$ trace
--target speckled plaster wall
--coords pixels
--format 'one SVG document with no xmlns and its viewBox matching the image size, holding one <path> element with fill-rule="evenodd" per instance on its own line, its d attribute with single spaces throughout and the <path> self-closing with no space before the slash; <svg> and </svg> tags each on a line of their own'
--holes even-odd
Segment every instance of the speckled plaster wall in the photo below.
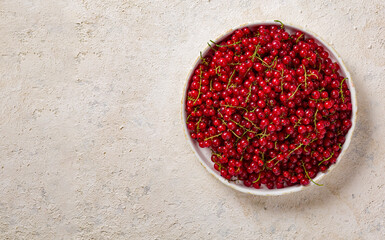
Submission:
<svg viewBox="0 0 385 240">
<path fill-rule="evenodd" d="M 385 160 L 384 138 L 385 90 L 385 4 L 383 0 L 363 1 L 217 1 L 163 1 L 81 0 L 55 1 L 0 0 L 0 239 L 296 239 L 382 239 L 385 234 Z M 241 194 L 223 185 L 204 170 L 190 149 L 183 134 L 180 117 L 180 100 L 188 71 L 207 41 L 242 23 L 276 19 L 302 26 L 320 35 L 337 50 L 350 70 L 357 89 L 359 108 L 357 129 L 350 148 L 338 168 L 322 180 L 324 187 L 311 187 L 299 193 L 278 197 L 258 197 Z"/>
</svg>

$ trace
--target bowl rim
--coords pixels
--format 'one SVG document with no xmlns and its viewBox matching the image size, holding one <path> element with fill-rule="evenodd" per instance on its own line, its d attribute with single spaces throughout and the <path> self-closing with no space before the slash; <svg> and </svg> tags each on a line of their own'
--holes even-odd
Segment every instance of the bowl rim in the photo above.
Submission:
<svg viewBox="0 0 385 240">
<path fill-rule="evenodd" d="M 186 125 L 186 114 L 185 110 L 186 104 L 186 95 L 193 71 L 200 62 L 200 57 L 197 57 L 187 76 L 184 87 L 181 103 L 181 117 L 184 134 L 192 150 L 198 159 L 201 165 L 212 175 L 222 183 L 238 191 L 254 195 L 267 196 L 275 196 L 298 192 L 315 184 L 311 180 L 308 186 L 296 185 L 279 189 L 257 189 L 234 183 L 229 181 L 224 178 L 216 171 L 211 168 L 201 157 L 195 148 L 194 143 L 195 140 L 192 140 Z M 343 156 L 346 152 L 350 144 L 356 124 L 357 116 L 357 104 L 356 93 L 353 81 L 350 74 L 341 57 L 332 46 L 319 36 L 306 28 L 289 23 L 285 23 L 284 26 L 288 28 L 301 31 L 305 34 L 313 38 L 326 49 L 333 56 L 333 60 L 339 63 L 341 71 L 342 71 L 347 79 L 348 86 L 351 93 L 352 111 L 352 125 L 345 137 L 346 139 L 339 156 L 336 161 L 336 163 L 329 167 L 325 173 L 320 173 L 312 180 L 316 182 L 321 180 L 326 175 L 332 171 L 340 162 Z M 282 23 L 271 20 L 265 21 L 258 21 L 251 23 L 246 23 L 228 31 L 215 39 L 215 42 L 220 42 L 231 34 L 234 30 L 243 28 L 244 27 L 252 27 L 260 25 L 276 25 L 281 26 Z M 202 53 L 203 55 L 207 54 L 211 47 L 206 46 Z M 208 162 L 212 163 L 210 159 Z"/>
</svg>

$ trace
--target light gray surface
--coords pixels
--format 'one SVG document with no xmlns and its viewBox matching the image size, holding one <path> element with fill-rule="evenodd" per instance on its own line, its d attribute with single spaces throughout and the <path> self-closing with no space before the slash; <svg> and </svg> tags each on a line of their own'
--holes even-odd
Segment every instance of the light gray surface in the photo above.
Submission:
<svg viewBox="0 0 385 240">
<path fill-rule="evenodd" d="M 2 0 L 0 4 L 0 113 L 0 239 L 210 239 L 294 239 L 379 239 L 385 235 L 384 184 L 385 175 L 384 120 L 385 33 L 384 24 L 385 7 L 382 0 L 331 3 L 327 1 L 218 1 L 169 1 L 165 2 L 121 1 L 30 1 Z M 204 48 L 207 41 L 243 23 L 276 19 L 302 26 L 316 33 L 332 45 L 345 61 L 356 85 L 359 105 L 357 129 L 350 148 L 338 168 L 322 180 L 324 187 L 313 187 L 296 194 L 278 197 L 258 197 L 241 194 L 223 185 L 208 174 L 195 158 L 183 135 L 180 118 L 180 102 L 185 79 L 200 50 Z"/>
</svg>

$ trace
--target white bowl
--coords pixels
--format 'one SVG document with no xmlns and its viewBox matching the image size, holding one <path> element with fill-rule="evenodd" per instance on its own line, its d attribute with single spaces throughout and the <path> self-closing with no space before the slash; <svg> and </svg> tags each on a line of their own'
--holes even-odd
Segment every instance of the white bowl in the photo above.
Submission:
<svg viewBox="0 0 385 240">
<path fill-rule="evenodd" d="M 271 196 L 280 195 L 296 192 L 315 184 L 311 182 L 308 186 L 304 186 L 298 185 L 287 187 L 280 189 L 268 189 L 266 188 L 256 189 L 252 187 L 245 187 L 241 181 L 233 182 L 235 181 L 230 182 L 222 177 L 219 172 L 214 169 L 214 164 L 211 160 L 211 151 L 207 148 L 200 148 L 197 142 L 191 138 L 186 125 L 186 114 L 185 110 L 186 104 L 186 95 L 192 76 L 194 70 L 200 62 L 199 56 L 189 74 L 184 88 L 182 102 L 182 122 L 185 135 L 192 149 L 205 169 L 224 184 L 238 191 L 255 195 Z M 325 175 L 336 167 L 350 144 L 354 129 L 356 124 L 357 106 L 356 94 L 354 85 L 352 81 L 351 76 L 342 60 L 335 50 L 317 35 L 307 30 L 289 24 L 285 24 L 285 30 L 291 33 L 297 30 L 300 30 L 308 36 L 314 38 L 318 44 L 324 47 L 329 53 L 329 57 L 340 65 L 340 71 L 342 75 L 348 78 L 347 83 L 351 93 L 352 111 L 352 125 L 346 137 L 346 141 L 343 145 L 342 150 L 335 164 L 331 165 L 329 169 L 324 173 L 320 172 L 313 180 L 318 183 Z M 253 28 L 253 27 L 261 25 L 281 25 L 273 21 L 264 21 L 250 24 L 245 24 L 236 28 L 237 29 L 245 27 Z M 236 29 L 232 29 L 225 34 L 216 39 L 215 42 L 219 43 L 225 39 Z M 203 52 L 204 57 L 210 49 L 208 45 Z"/>
</svg>

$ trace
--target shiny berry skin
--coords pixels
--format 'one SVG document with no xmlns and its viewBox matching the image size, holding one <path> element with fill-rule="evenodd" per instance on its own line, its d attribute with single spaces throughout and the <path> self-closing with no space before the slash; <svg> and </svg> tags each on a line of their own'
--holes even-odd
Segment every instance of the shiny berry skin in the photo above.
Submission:
<svg viewBox="0 0 385 240">
<path fill-rule="evenodd" d="M 327 172 L 328 168 L 336 162 L 341 152 L 342 146 L 346 140 L 346 135 L 352 127 L 352 103 L 348 80 L 341 74 L 339 63 L 334 63 L 326 50 L 313 39 L 299 31 L 290 34 L 279 25 L 261 26 L 254 29 L 244 28 L 235 30 L 227 39 L 212 45 L 209 51 L 201 60 L 192 72 L 186 95 L 186 127 L 192 139 L 202 148 L 209 148 L 212 153 L 211 159 L 214 169 L 225 179 L 231 181 L 239 180 L 247 187 L 269 189 L 277 189 L 301 185 L 308 186 L 320 172 Z"/>
</svg>

